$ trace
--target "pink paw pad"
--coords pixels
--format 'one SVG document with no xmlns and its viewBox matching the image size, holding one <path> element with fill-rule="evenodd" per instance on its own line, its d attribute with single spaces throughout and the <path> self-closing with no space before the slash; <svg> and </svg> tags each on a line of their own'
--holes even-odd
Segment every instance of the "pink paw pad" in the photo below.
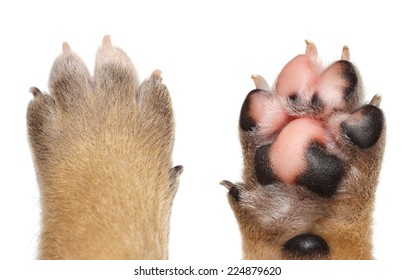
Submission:
<svg viewBox="0 0 415 280">
<path fill-rule="evenodd" d="M 306 187 L 319 195 L 328 197 L 334 194 L 345 172 L 345 165 L 338 156 L 336 140 L 342 132 L 345 136 L 345 141 L 350 141 L 360 148 L 368 148 L 375 144 L 383 128 L 383 116 L 381 112 L 376 106 L 366 107 L 356 110 L 360 102 L 359 74 L 353 64 L 349 62 L 349 51 L 347 47 L 343 48 L 342 59 L 325 68 L 318 62 L 317 49 L 313 43 L 307 42 L 306 54 L 297 56 L 285 65 L 271 90 L 261 76 L 254 77 L 257 88 L 249 93 L 241 109 L 240 122 L 240 127 L 243 132 L 247 132 L 252 136 L 258 147 L 255 153 L 255 171 L 259 182 L 264 185 L 276 182 L 281 182 L 287 185 L 300 185 Z M 334 114 L 339 112 L 348 115 L 341 124 L 339 128 L 334 129 L 327 124 Z"/>
</svg>

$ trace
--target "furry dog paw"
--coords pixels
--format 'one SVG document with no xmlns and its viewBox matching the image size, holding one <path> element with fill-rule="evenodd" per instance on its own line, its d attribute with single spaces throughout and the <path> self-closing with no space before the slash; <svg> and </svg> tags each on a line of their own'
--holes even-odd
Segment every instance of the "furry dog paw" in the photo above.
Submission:
<svg viewBox="0 0 415 280">
<path fill-rule="evenodd" d="M 240 138 L 244 158 L 243 183 L 222 182 L 229 190 L 229 200 L 240 226 L 243 240 L 244 257 L 250 259 L 371 259 L 371 225 L 374 197 L 384 149 L 385 125 L 383 113 L 379 108 L 381 98 L 375 95 L 369 103 L 363 103 L 361 79 L 357 69 L 349 60 L 349 48 L 343 47 L 341 59 L 324 68 L 318 60 L 316 45 L 307 41 L 305 55 L 299 55 L 285 65 L 271 89 L 263 77 L 256 75 L 252 77 L 256 86 L 247 96 L 242 106 L 239 120 Z"/>
<path fill-rule="evenodd" d="M 42 212 L 42 228 L 39 247 L 39 258 L 50 259 L 167 259 L 168 235 L 171 204 L 177 188 L 182 166 L 172 167 L 172 151 L 174 135 L 174 124 L 171 100 L 166 86 L 162 83 L 161 72 L 157 70 L 140 84 L 133 64 L 122 50 L 112 45 L 109 36 L 105 36 L 96 56 L 95 71 L 93 77 L 83 62 L 71 49 L 67 43 L 63 43 L 63 51 L 53 64 L 49 79 L 50 95 L 42 92 L 36 88 L 31 88 L 34 98 L 29 105 L 27 113 L 28 132 L 40 188 Z"/>
</svg>

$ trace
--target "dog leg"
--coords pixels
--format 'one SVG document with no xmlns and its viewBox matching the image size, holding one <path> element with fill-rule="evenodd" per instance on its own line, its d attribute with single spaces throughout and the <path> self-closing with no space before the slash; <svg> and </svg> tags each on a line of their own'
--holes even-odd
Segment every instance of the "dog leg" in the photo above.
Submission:
<svg viewBox="0 0 415 280">
<path fill-rule="evenodd" d="M 172 106 L 168 90 L 162 82 L 161 73 L 157 70 L 140 84 L 133 64 L 122 50 L 113 46 L 109 36 L 105 36 L 97 54 L 94 76 L 90 75 L 84 63 L 71 49 L 67 43 L 63 43 L 63 51 L 53 65 L 49 78 L 50 95 L 35 88 L 30 89 L 35 98 L 30 102 L 27 113 L 29 137 L 41 192 L 42 222 L 39 249 L 39 259 L 164 259 L 168 257 L 168 236 L 171 205 L 178 186 L 178 178 L 182 170 L 181 166 L 172 167 L 172 151 L 174 136 L 174 124 Z"/>
<path fill-rule="evenodd" d="M 308 41 L 305 54 L 297 56 L 284 67 L 271 89 L 261 76 L 253 75 L 256 88 L 248 94 L 242 106 L 239 125 L 244 159 L 243 183 L 222 182 L 229 190 L 229 201 L 239 223 L 243 239 L 244 258 L 250 259 L 372 259 L 371 227 L 376 186 L 381 166 L 385 142 L 385 123 L 383 114 L 379 107 L 381 97 L 375 96 L 367 105 L 362 102 L 361 79 L 356 67 L 349 61 L 350 55 L 348 47 L 344 47 L 340 60 L 325 68 L 318 62 L 317 47 Z"/>
</svg>

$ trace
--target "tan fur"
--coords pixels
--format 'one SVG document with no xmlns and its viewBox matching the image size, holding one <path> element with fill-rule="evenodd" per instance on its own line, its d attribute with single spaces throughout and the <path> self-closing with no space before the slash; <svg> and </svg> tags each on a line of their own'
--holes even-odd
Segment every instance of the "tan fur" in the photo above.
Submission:
<svg viewBox="0 0 415 280">
<path fill-rule="evenodd" d="M 29 104 L 27 116 L 29 135 L 41 193 L 42 215 L 42 229 L 40 237 L 39 259 L 166 259 L 168 255 L 168 239 L 171 205 L 177 189 L 181 166 L 172 167 L 171 156 L 174 137 L 174 126 L 172 106 L 168 91 L 161 81 L 160 72 L 156 71 L 140 85 L 133 65 L 124 52 L 113 47 L 107 35 L 97 54 L 95 74 L 91 76 L 81 59 L 64 43 L 63 52 L 56 60 L 52 68 L 49 80 L 51 95 L 42 93 L 36 88 L 31 89 L 35 99 Z M 359 149 L 353 145 L 341 142 L 342 160 L 347 161 L 347 172 L 335 196 L 325 199 L 304 188 L 280 188 L 259 185 L 254 170 L 254 155 L 257 144 L 253 139 L 251 133 L 239 130 L 244 159 L 243 183 L 235 184 L 225 181 L 224 185 L 231 189 L 236 186 L 240 191 L 239 202 L 230 196 L 229 201 L 239 223 L 243 240 L 244 259 L 295 259 L 300 257 L 282 249 L 286 241 L 301 233 L 313 233 L 323 238 L 330 246 L 330 253 L 326 255 L 313 255 L 312 259 L 372 259 L 372 217 L 376 186 L 381 166 L 385 142 L 385 126 L 381 136 L 373 148 Z M 340 115 L 331 125 L 336 126 L 344 117 Z"/>
<path fill-rule="evenodd" d="M 289 259 L 294 257 L 285 255 L 281 248 L 286 241 L 299 232 L 312 232 L 321 236 L 330 244 L 330 259 L 372 259 L 372 219 L 375 196 L 375 191 L 381 166 L 385 144 L 385 127 L 381 138 L 375 146 L 369 149 L 361 151 L 353 147 L 348 147 L 354 155 L 351 165 L 355 170 L 343 181 L 339 194 L 329 199 L 321 199 L 312 195 L 308 198 L 295 202 L 294 207 L 297 211 L 284 219 L 281 224 L 274 221 L 265 226 L 256 224 L 257 217 L 251 217 L 252 211 L 243 211 L 241 206 L 234 202 L 232 198 L 229 199 L 239 222 L 243 240 L 244 258 L 249 259 Z M 241 131 L 241 141 L 244 147 L 245 171 L 245 182 L 254 182 L 256 178 L 252 170 L 252 148 L 245 137 L 246 133 Z M 296 219 L 303 220 L 304 224 L 297 226 Z M 263 207 L 256 211 L 265 211 Z M 246 183 L 245 189 L 250 189 Z M 251 188 L 256 185 L 251 184 Z"/>
<path fill-rule="evenodd" d="M 252 170 L 252 147 L 246 137 L 246 133 L 241 130 L 241 138 L 244 154 L 244 178 L 247 183 L 234 185 L 241 189 L 241 199 L 237 203 L 232 197 L 228 198 L 239 223 L 243 241 L 244 259 L 294 259 L 298 256 L 287 255 L 282 249 L 284 243 L 297 234 L 310 232 L 318 235 L 325 239 L 330 246 L 330 256 L 318 256 L 317 259 L 372 259 L 372 218 L 375 196 L 375 191 L 381 166 L 385 141 L 385 131 L 375 146 L 367 150 L 359 151 L 353 147 L 348 147 L 354 156 L 349 166 L 354 169 L 343 181 L 338 194 L 331 198 L 320 198 L 306 190 L 296 190 L 291 195 L 289 190 L 277 190 L 273 187 L 267 188 L 257 185 L 255 175 Z M 293 196 L 291 210 L 284 215 L 261 222 L 260 214 L 269 217 L 270 213 L 276 213 L 283 203 L 273 205 L 276 197 L 280 196 L 284 198 Z M 257 200 L 262 202 L 250 206 L 251 196 L 257 196 Z M 231 183 L 225 181 L 223 184 L 229 188 Z M 269 201 L 265 198 L 269 197 Z"/>
<path fill-rule="evenodd" d="M 376 144 L 370 148 L 360 149 L 344 140 L 339 141 L 342 160 L 346 162 L 346 174 L 341 182 L 337 192 L 333 197 L 323 198 L 304 188 L 292 186 L 264 186 L 259 184 L 254 168 L 254 160 L 255 150 L 259 144 L 255 140 L 256 131 L 245 131 L 240 128 L 240 140 L 244 157 L 243 182 L 235 184 L 224 180 L 222 184 L 230 190 L 228 199 L 238 221 L 242 236 L 244 259 L 300 259 L 309 257 L 313 259 L 372 259 L 372 219 L 375 197 L 375 193 L 382 162 L 385 145 L 385 124 L 382 133 Z M 304 233 L 311 233 L 322 237 L 329 245 L 330 251 L 328 255 L 304 256 L 293 255 L 288 251 L 283 249 L 284 244 L 293 237 Z M 339 126 L 342 117 L 341 113 L 333 118 L 332 126 Z M 253 76 L 255 83 L 267 88 L 266 82 L 259 80 L 258 76 Z M 370 103 L 375 106 L 379 106 L 380 98 L 376 96 Z M 238 189 L 238 200 L 231 194 L 232 188 Z"/>
<path fill-rule="evenodd" d="M 49 81 L 51 96 L 33 88 L 34 100 L 29 104 L 27 118 L 30 141 L 41 193 L 42 221 L 39 249 L 39 259 L 166 259 L 168 255 L 168 239 L 170 212 L 173 198 L 177 189 L 181 166 L 172 168 L 171 156 L 174 138 L 174 123 L 171 102 L 167 88 L 162 83 L 159 71 L 155 71 L 150 78 L 139 84 L 134 67 L 125 53 L 112 45 L 107 35 L 97 54 L 95 74 L 91 77 L 82 60 L 64 43 L 63 52 L 56 60 L 52 68 Z"/>
</svg>

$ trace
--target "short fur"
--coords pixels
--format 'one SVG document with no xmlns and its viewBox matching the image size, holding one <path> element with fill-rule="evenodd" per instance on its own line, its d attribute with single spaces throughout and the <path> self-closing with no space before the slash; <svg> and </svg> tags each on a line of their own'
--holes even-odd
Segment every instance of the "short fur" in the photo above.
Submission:
<svg viewBox="0 0 415 280">
<path fill-rule="evenodd" d="M 232 183 L 224 180 L 222 184 L 230 190 L 228 196 L 230 204 L 235 214 L 240 227 L 243 241 L 244 259 L 372 259 L 372 216 L 375 198 L 375 192 L 382 161 L 385 144 L 385 123 L 381 121 L 381 133 L 377 142 L 370 147 L 362 149 L 353 144 L 340 130 L 340 125 L 345 117 L 343 112 L 334 112 L 328 125 L 339 130 L 338 134 L 339 156 L 345 163 L 346 171 L 334 195 L 329 197 L 322 197 L 306 188 L 292 185 L 288 186 L 280 182 L 261 184 L 255 169 L 255 155 L 262 137 L 261 133 L 254 122 L 247 126 L 241 126 L 246 123 L 243 119 L 240 125 L 240 139 L 244 158 L 243 183 Z M 329 246 L 329 253 L 324 255 L 304 255 L 288 252 L 284 248 L 284 244 L 293 237 L 308 233 L 317 235 L 325 240 Z M 255 74 L 253 78 L 257 88 L 271 96 L 266 80 Z M 355 107 L 360 107 L 361 86 L 357 85 L 355 100 L 350 101 L 354 104 L 348 111 Z M 307 42 L 307 53 L 317 53 L 314 44 Z M 370 103 L 378 108 L 381 99 L 376 95 Z M 249 107 L 245 102 L 242 108 L 241 117 L 245 117 L 250 112 L 243 112 Z M 349 51 L 346 46 L 343 50 L 343 59 L 349 59 Z M 249 103 L 250 94 L 245 101 Z M 383 115 L 379 109 L 382 119 Z"/>
<path fill-rule="evenodd" d="M 125 53 L 112 45 L 107 35 L 97 53 L 94 77 L 90 75 L 83 61 L 72 51 L 67 43 L 63 43 L 63 53 L 56 59 L 50 74 L 49 84 L 51 96 L 35 88 L 31 88 L 34 98 L 29 105 L 27 115 L 28 131 L 41 192 L 42 224 L 38 258 L 43 259 L 166 259 L 168 255 L 168 237 L 171 205 L 178 186 L 178 178 L 182 170 L 180 166 L 172 168 L 172 150 L 174 138 L 174 124 L 172 106 L 168 91 L 161 78 L 158 70 L 140 84 L 133 65 Z"/>
<path fill-rule="evenodd" d="M 63 52 L 56 60 L 51 71 L 49 83 L 51 96 L 35 88 L 30 89 L 35 96 L 28 108 L 27 117 L 29 136 L 40 188 L 42 212 L 42 227 L 39 246 L 39 259 L 166 259 L 168 255 L 168 237 L 171 206 L 177 189 L 182 166 L 172 167 L 172 150 L 174 138 L 174 121 L 170 97 L 158 70 L 140 84 L 134 66 L 124 52 L 113 46 L 107 35 L 97 54 L 94 77 L 90 75 L 83 61 L 64 42 Z M 239 129 L 244 160 L 243 183 L 222 182 L 229 190 L 229 201 L 239 223 L 243 240 L 244 258 L 252 259 L 372 259 L 371 227 L 375 192 L 385 145 L 385 126 L 383 122 L 381 136 L 373 146 L 363 149 L 346 140 L 345 135 L 340 133 L 340 124 L 346 117 L 340 113 L 327 125 L 339 128 L 340 158 L 347 163 L 346 172 L 334 196 L 322 197 L 305 188 L 259 184 L 255 169 L 255 152 L 259 143 L 254 130 Z M 296 236 L 309 233 L 321 237 L 329 245 L 329 254 L 313 255 L 297 255 L 284 249 L 284 244 Z M 262 89 L 267 86 L 263 78 L 255 77 L 257 86 Z M 348 59 L 348 49 L 344 49 L 342 58 Z M 307 43 L 308 52 L 314 52 L 313 45 Z M 378 107 L 379 99 L 370 103 Z M 359 88 L 356 100 L 360 98 Z"/>
</svg>

